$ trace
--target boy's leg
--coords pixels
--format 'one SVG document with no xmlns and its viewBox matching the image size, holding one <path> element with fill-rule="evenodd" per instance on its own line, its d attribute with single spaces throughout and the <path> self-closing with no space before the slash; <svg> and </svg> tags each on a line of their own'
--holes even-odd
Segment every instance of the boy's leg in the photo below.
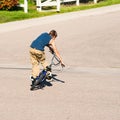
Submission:
<svg viewBox="0 0 120 120">
<path fill-rule="evenodd" d="M 32 67 L 32 74 L 33 78 L 35 78 L 39 75 L 40 71 L 40 68 L 38 59 L 36 55 L 36 50 L 32 48 L 30 50 L 30 56 Z"/>
<path fill-rule="evenodd" d="M 44 52 L 42 52 L 41 56 L 42 54 L 40 61 L 40 62 L 44 69 L 47 69 L 45 68 L 49 65 L 48 64 L 46 60 L 46 57 Z"/>
<path fill-rule="evenodd" d="M 40 60 L 40 62 L 44 69 L 47 69 L 48 71 L 47 72 L 47 79 L 51 79 L 52 74 L 51 73 L 51 68 L 48 70 L 48 69 L 47 66 L 48 68 L 48 63 L 47 63 L 45 54 L 44 51 Z"/>
<path fill-rule="evenodd" d="M 38 77 L 40 72 L 40 68 L 39 63 L 41 63 L 41 64 L 45 70 L 48 65 L 48 62 L 47 64 L 45 53 L 42 51 L 41 51 L 31 48 L 30 51 L 30 55 L 32 66 L 32 74 L 33 78 L 37 78 Z M 51 71 L 47 71 L 49 72 L 47 74 L 51 75 Z"/>
</svg>

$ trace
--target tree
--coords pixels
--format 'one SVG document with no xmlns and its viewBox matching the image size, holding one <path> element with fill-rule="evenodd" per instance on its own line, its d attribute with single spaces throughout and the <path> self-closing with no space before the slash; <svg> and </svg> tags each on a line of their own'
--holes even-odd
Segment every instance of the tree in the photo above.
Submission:
<svg viewBox="0 0 120 120">
<path fill-rule="evenodd" d="M 12 10 L 16 9 L 19 2 L 17 1 L 19 0 L 0 0 L 0 9 L 5 10 Z"/>
</svg>

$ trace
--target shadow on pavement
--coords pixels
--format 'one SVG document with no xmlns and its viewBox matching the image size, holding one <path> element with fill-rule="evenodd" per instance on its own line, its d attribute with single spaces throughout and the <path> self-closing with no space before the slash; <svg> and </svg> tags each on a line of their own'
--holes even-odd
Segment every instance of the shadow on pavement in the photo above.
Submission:
<svg viewBox="0 0 120 120">
<path fill-rule="evenodd" d="M 50 80 L 45 80 L 40 84 L 33 89 L 33 90 L 37 90 L 42 89 L 43 90 L 46 86 L 50 87 L 53 86 L 52 82 L 58 82 L 65 83 L 65 81 L 61 80 L 56 78 L 57 74 L 52 74 L 52 79 Z"/>
</svg>

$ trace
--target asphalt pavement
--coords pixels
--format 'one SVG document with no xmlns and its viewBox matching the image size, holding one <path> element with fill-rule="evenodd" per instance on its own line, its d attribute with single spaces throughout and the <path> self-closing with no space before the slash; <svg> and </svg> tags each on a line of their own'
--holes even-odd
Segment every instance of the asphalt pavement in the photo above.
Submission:
<svg viewBox="0 0 120 120">
<path fill-rule="evenodd" d="M 88 10 L 76 12 L 62 14 L 40 18 L 6 23 L 4 24 L 0 24 L 0 68 L 0 120 L 57 120 L 119 120 L 120 118 L 120 74 L 120 16 L 120 5 L 114 5 L 112 6 L 104 7 Z M 29 78 L 31 71 L 31 66 L 29 58 L 29 45 L 41 32 L 48 31 L 48 33 L 51 29 L 55 29 L 58 33 L 58 37 L 56 40 L 56 44 L 66 66 L 63 70 L 60 66 L 53 68 L 53 73 L 57 74 L 56 80 L 47 82 L 51 82 L 42 90 L 30 91 L 30 82 Z M 52 56 L 51 55 L 46 47 L 46 53 L 47 61 L 50 62 Z"/>
</svg>

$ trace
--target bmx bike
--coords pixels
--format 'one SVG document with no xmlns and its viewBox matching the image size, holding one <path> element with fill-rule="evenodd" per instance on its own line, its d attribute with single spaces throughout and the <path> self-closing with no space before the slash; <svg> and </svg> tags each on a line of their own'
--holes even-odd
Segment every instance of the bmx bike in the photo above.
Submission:
<svg viewBox="0 0 120 120">
<path fill-rule="evenodd" d="M 52 70 L 52 66 L 56 66 L 60 64 L 60 60 L 59 59 L 55 54 L 54 52 L 51 52 L 53 56 L 52 57 L 51 62 L 49 66 L 48 65 L 44 71 L 44 69 L 40 72 L 37 80 L 35 80 L 33 84 L 32 84 L 30 89 L 31 91 L 37 89 L 41 89 L 47 85 L 45 83 L 47 79 L 49 80 L 54 79 L 56 78 L 54 77 L 58 75 L 54 74 L 49 75 L 49 71 L 51 74 Z M 65 81 L 60 81 L 63 82 Z"/>
</svg>

